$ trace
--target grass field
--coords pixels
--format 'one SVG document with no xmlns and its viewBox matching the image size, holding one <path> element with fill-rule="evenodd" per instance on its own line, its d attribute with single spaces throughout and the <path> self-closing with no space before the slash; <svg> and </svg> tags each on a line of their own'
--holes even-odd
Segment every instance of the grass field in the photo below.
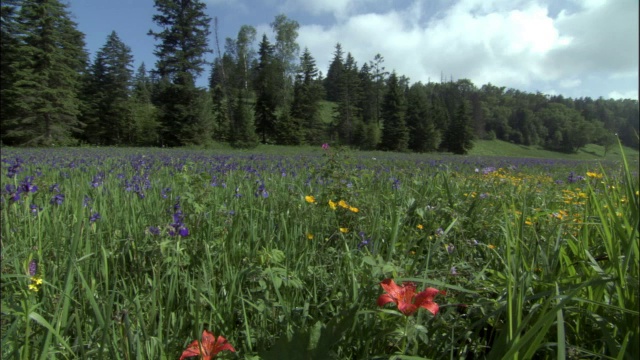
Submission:
<svg viewBox="0 0 640 360">
<path fill-rule="evenodd" d="M 549 153 L 505 143 L 478 142 L 471 156 L 353 152 L 341 149 L 262 147 L 252 151 L 217 149 L 118 149 L 114 148 L 2 149 L 1 239 L 2 243 L 2 359 L 178 359 L 191 343 L 190 356 L 201 351 L 196 342 L 206 330 L 229 341 L 220 353 L 205 336 L 205 344 L 217 358 L 266 359 L 602 359 L 636 359 L 640 356 L 639 293 L 639 190 L 637 150 L 615 148 L 604 157 L 602 149 L 591 145 L 578 155 L 551 159 Z"/>
</svg>

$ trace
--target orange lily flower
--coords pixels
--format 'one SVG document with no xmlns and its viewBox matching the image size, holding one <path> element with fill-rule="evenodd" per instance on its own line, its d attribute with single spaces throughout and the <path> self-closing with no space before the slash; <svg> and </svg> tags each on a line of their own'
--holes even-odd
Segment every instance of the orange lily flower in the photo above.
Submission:
<svg viewBox="0 0 640 360">
<path fill-rule="evenodd" d="M 213 356 L 224 350 L 235 352 L 235 350 L 232 345 L 228 343 L 224 337 L 220 336 L 216 339 L 213 333 L 203 329 L 202 337 L 202 341 L 195 340 L 191 343 L 188 346 L 183 352 L 179 360 L 199 355 L 202 360 L 211 360 Z"/>
<path fill-rule="evenodd" d="M 400 312 L 407 316 L 414 314 L 420 307 L 427 309 L 434 315 L 438 314 L 439 308 L 438 304 L 433 301 L 435 296 L 439 293 L 439 290 L 430 287 L 421 292 L 416 295 L 416 284 L 409 282 L 404 282 L 401 287 L 395 283 L 392 279 L 385 279 L 380 283 L 381 287 L 385 290 L 386 294 L 382 294 L 377 301 L 378 306 L 383 306 L 388 303 L 392 302 L 396 304 Z"/>
</svg>

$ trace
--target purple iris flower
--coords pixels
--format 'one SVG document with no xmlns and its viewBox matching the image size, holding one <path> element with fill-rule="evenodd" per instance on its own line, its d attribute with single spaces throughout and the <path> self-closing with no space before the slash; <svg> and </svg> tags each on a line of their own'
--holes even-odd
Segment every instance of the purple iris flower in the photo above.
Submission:
<svg viewBox="0 0 640 360">
<path fill-rule="evenodd" d="M 148 229 L 149 233 L 156 236 L 160 235 L 160 229 L 158 227 L 154 226 L 150 226 Z"/>
<path fill-rule="evenodd" d="M 64 194 L 55 194 L 50 201 L 50 204 L 60 205 L 64 202 L 65 196 Z"/>
<path fill-rule="evenodd" d="M 40 210 L 41 212 L 42 208 L 37 205 L 32 203 L 31 205 L 30 203 L 30 212 L 35 216 L 37 216 Z"/>
<path fill-rule="evenodd" d="M 24 193 L 35 192 L 39 189 L 36 185 L 32 184 L 33 178 L 32 176 L 28 176 L 22 181 L 19 187 L 19 191 Z"/>
<path fill-rule="evenodd" d="M 91 213 L 90 219 L 90 223 L 94 223 L 96 221 L 101 219 L 101 215 L 97 212 L 96 212 L 92 214 Z"/>
</svg>

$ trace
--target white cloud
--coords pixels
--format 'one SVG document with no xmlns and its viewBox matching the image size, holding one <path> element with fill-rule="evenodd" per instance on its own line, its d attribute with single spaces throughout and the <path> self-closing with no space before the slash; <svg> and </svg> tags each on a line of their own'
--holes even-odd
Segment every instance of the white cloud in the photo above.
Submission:
<svg viewBox="0 0 640 360">
<path fill-rule="evenodd" d="M 623 93 L 617 91 L 613 91 L 608 94 L 608 98 L 615 99 L 633 99 L 638 100 L 639 98 L 638 93 L 638 89 L 634 90 L 627 91 Z"/>
<path fill-rule="evenodd" d="M 383 10 L 373 11 L 373 0 L 288 0 L 287 4 L 312 14 L 333 14 L 334 23 L 321 25 L 303 22 L 299 32 L 300 47 L 308 46 L 319 67 L 325 74 L 333 55 L 335 44 L 340 41 L 345 52 L 351 52 L 360 66 L 379 53 L 383 55 L 387 70 L 393 69 L 415 81 L 438 81 L 442 75 L 456 79 L 469 78 L 478 86 L 488 83 L 531 91 L 537 88 L 562 89 L 583 96 L 597 97 L 609 92 L 622 95 L 636 94 L 638 71 L 638 2 L 634 0 L 590 0 L 585 2 L 576 0 L 574 5 L 566 3 L 552 3 L 561 9 L 552 17 L 546 0 L 460 0 L 451 5 L 447 2 L 426 2 L 415 0 L 401 8 L 399 2 L 387 2 Z M 595 88 L 599 80 L 603 85 Z M 583 89 L 588 84 L 593 88 Z"/>
</svg>

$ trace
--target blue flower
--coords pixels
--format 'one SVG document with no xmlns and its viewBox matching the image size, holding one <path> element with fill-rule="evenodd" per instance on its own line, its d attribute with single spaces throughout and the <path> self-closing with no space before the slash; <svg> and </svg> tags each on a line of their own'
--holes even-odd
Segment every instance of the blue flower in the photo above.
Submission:
<svg viewBox="0 0 640 360">
<path fill-rule="evenodd" d="M 54 197 L 50 200 L 50 204 L 55 205 L 62 205 L 63 201 L 64 203 L 65 195 L 63 194 L 57 194 L 53 196 Z"/>
<path fill-rule="evenodd" d="M 97 212 L 96 212 L 92 214 L 91 213 L 90 219 L 90 223 L 93 223 L 98 220 L 101 219 L 101 215 Z"/>
</svg>

